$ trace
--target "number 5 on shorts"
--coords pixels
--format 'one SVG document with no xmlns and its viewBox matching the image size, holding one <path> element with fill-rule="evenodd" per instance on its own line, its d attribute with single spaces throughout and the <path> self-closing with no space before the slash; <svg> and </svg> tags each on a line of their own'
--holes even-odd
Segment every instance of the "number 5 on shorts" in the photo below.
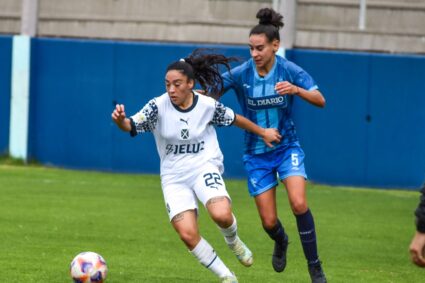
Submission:
<svg viewBox="0 0 425 283">
<path fill-rule="evenodd" d="M 291 161 L 293 166 L 298 166 L 299 164 L 298 153 L 292 153 L 291 156 Z"/>
</svg>

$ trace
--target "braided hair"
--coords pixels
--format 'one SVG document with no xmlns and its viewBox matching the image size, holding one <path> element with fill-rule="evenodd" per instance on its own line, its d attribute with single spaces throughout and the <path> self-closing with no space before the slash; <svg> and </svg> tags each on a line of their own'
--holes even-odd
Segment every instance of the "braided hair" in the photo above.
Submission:
<svg viewBox="0 0 425 283">
<path fill-rule="evenodd" d="M 259 20 L 259 24 L 252 28 L 249 35 L 256 34 L 265 34 L 269 42 L 271 42 L 276 39 L 280 41 L 279 29 L 284 26 L 283 20 L 283 16 L 279 13 L 270 8 L 263 8 L 258 11 L 256 16 Z"/>
<path fill-rule="evenodd" d="M 197 48 L 188 57 L 172 63 L 167 68 L 167 72 L 171 70 L 178 70 L 189 78 L 200 84 L 201 88 L 211 96 L 221 95 L 224 87 L 223 81 L 219 67 L 223 66 L 230 71 L 230 62 L 239 60 L 234 57 L 227 57 L 221 54 L 208 53 L 210 49 Z"/>
</svg>

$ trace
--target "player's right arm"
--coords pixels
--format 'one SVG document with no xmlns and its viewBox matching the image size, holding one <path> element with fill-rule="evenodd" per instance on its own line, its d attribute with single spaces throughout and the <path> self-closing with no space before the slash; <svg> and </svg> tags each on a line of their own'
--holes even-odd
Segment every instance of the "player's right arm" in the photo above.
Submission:
<svg viewBox="0 0 425 283">
<path fill-rule="evenodd" d="M 117 104 L 114 110 L 111 115 L 112 119 L 119 128 L 124 131 L 129 132 L 131 131 L 131 123 L 130 119 L 126 117 L 125 108 L 123 104 Z"/>
<path fill-rule="evenodd" d="M 220 99 L 221 96 L 226 92 L 233 87 L 234 81 L 234 79 L 231 72 L 229 71 L 228 71 L 223 74 L 222 73 L 223 86 L 222 93 L 216 95 L 216 97 L 213 97 L 217 100 Z"/>
<path fill-rule="evenodd" d="M 252 122 L 248 119 L 238 114 L 235 114 L 234 125 L 242 129 L 246 130 L 255 134 L 261 137 L 266 145 L 269 147 L 273 147 L 273 143 L 278 143 L 280 142 L 282 137 L 279 133 L 277 129 L 271 128 L 263 128 Z"/>
<path fill-rule="evenodd" d="M 231 70 L 221 74 L 223 85 L 222 93 L 216 94 L 210 94 L 208 95 L 214 98 L 214 99 L 219 100 L 224 93 L 225 93 L 229 90 L 234 88 L 236 86 L 237 82 L 236 82 L 239 77 L 241 73 L 242 67 L 241 68 L 242 65 L 236 67 L 231 69 Z"/>
</svg>

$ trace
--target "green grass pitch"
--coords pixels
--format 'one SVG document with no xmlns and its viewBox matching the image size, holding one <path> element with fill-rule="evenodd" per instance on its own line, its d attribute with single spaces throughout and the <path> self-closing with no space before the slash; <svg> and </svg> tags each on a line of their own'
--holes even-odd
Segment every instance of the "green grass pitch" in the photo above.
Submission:
<svg viewBox="0 0 425 283">
<path fill-rule="evenodd" d="M 109 269 L 107 282 L 218 282 L 211 272 L 202 267 L 188 252 L 169 223 L 162 197 L 159 176 L 86 172 L 29 166 L 0 165 L 0 282 L 71 282 L 68 266 L 75 255 L 83 251 L 96 251 L 106 259 Z M 425 271 L 414 266 L 409 259 L 408 246 L 414 233 L 414 220 L 413 211 L 418 202 L 419 193 L 415 192 L 390 190 L 373 190 L 323 186 L 309 183 L 308 188 L 309 204 L 315 217 L 319 252 L 329 282 L 423 282 Z M 287 269 L 282 273 L 275 273 L 271 266 L 272 243 L 262 229 L 253 201 L 248 195 L 244 181 L 226 180 L 228 190 L 233 199 L 233 208 L 238 220 L 240 236 L 253 251 L 255 259 L 253 267 L 247 268 L 241 266 L 226 245 L 219 231 L 201 207 L 199 220 L 201 233 L 213 246 L 221 258 L 238 277 L 240 282 L 310 282 L 296 227 L 295 220 L 288 206 L 287 196 L 280 185 L 278 195 L 279 214 L 290 238 Z"/>
</svg>

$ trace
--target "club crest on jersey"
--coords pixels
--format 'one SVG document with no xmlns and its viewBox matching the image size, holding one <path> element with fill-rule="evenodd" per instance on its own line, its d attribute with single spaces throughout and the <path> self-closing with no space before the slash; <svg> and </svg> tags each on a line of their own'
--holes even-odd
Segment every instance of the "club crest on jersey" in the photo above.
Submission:
<svg viewBox="0 0 425 283">
<path fill-rule="evenodd" d="M 189 139 L 189 129 L 182 129 L 181 132 L 181 137 L 184 141 L 185 140 Z"/>
</svg>

